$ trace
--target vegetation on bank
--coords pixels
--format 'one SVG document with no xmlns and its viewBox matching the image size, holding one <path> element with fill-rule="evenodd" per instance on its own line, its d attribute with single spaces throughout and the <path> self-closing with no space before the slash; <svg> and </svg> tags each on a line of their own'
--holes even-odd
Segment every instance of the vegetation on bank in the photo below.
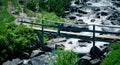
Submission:
<svg viewBox="0 0 120 65">
<path fill-rule="evenodd" d="M 110 45 L 111 49 L 110 55 L 109 53 L 108 55 L 103 61 L 101 64 L 102 65 L 120 65 L 120 59 L 119 61 L 120 57 L 120 42 L 117 42 L 113 43 Z"/>
<path fill-rule="evenodd" d="M 27 48 L 33 47 L 32 46 L 37 44 L 38 43 L 37 40 L 37 35 L 34 31 L 34 30 L 31 29 L 26 27 L 27 26 L 22 25 L 18 25 L 20 26 L 13 24 L 15 23 L 9 23 L 9 24 L 4 27 L 3 29 L 3 26 L 1 30 L 0 28 L 0 51 L 1 49 L 0 54 L 0 61 L 2 62 L 8 59 L 11 59 L 15 57 L 19 57 L 25 52 L 27 52 Z"/>
<path fill-rule="evenodd" d="M 8 0 L 0 0 L 0 24 L 2 22 L 6 23 L 14 21 L 15 18 L 9 13 L 7 9 L 8 7 Z"/>
<path fill-rule="evenodd" d="M 19 14 L 21 11 L 20 5 L 19 4 L 19 0 L 10 0 L 11 2 L 12 7 L 15 9 L 15 14 Z"/>
<path fill-rule="evenodd" d="M 50 62 L 54 65 L 76 65 L 76 62 L 79 60 L 76 53 L 72 51 L 67 51 L 61 50 L 57 50 L 54 52 L 56 56 L 50 59 Z"/>
<path fill-rule="evenodd" d="M 31 10 L 35 12 L 44 11 L 51 12 L 55 12 L 56 14 L 61 16 L 63 13 L 68 7 L 71 1 L 72 0 L 24 0 L 26 1 L 22 0 L 25 5 L 25 8 L 29 8 L 27 9 Z"/>
</svg>

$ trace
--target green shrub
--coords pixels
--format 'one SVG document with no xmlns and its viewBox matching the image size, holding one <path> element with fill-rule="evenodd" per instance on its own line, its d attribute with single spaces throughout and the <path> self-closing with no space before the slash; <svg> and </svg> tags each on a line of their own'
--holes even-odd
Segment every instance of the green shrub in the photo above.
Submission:
<svg viewBox="0 0 120 65">
<path fill-rule="evenodd" d="M 15 8 L 16 12 L 15 10 L 16 14 L 19 14 L 21 11 L 20 6 L 18 0 L 11 0 L 12 6 Z"/>
<path fill-rule="evenodd" d="M 27 50 L 26 48 L 29 46 L 30 47 L 37 44 L 38 43 L 37 36 L 37 35 L 33 29 L 27 28 L 27 27 L 23 25 L 18 25 L 20 26 L 13 24 L 15 23 L 10 23 L 4 27 L 1 27 L 5 29 L 4 30 L 0 30 L 0 51 L 1 49 L 0 54 L 0 62 L 2 62 L 8 59 L 10 59 L 16 57 L 20 57 L 23 53 L 24 52 L 28 51 Z"/>
<path fill-rule="evenodd" d="M 120 65 L 120 59 L 119 61 L 120 57 L 120 49 L 116 50 L 113 50 L 104 60 L 101 65 Z"/>
<path fill-rule="evenodd" d="M 111 50 L 116 50 L 120 49 L 120 42 L 116 42 L 114 43 L 113 43 L 109 46 L 113 49 Z"/>
<path fill-rule="evenodd" d="M 37 10 L 36 6 L 37 7 L 39 8 L 37 9 L 41 11 L 44 10 L 48 12 L 54 12 L 58 15 L 62 15 L 63 12 L 68 6 L 71 1 L 72 0 L 32 0 L 30 1 L 26 1 L 26 7 L 31 10 L 33 11 L 37 11 Z"/>
<path fill-rule="evenodd" d="M 120 65 L 120 59 L 119 61 L 120 57 L 120 42 L 114 42 L 116 43 L 112 43 L 110 46 L 112 50 L 111 51 L 109 55 L 107 56 L 106 57 L 101 64 L 102 65 Z"/>
<path fill-rule="evenodd" d="M 76 65 L 77 59 L 78 61 L 77 54 L 71 51 L 58 50 L 56 51 L 55 52 L 56 56 L 55 57 L 50 59 L 50 62 L 54 65 Z"/>
</svg>

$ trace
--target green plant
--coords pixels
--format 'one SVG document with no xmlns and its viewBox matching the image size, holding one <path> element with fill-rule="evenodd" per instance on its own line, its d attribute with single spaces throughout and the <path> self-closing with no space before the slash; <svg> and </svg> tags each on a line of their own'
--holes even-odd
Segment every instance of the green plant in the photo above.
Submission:
<svg viewBox="0 0 120 65">
<path fill-rule="evenodd" d="M 54 65 L 76 65 L 77 59 L 78 61 L 77 54 L 71 51 L 57 50 L 55 52 L 56 56 L 55 57 L 50 59 L 50 62 Z"/>
<path fill-rule="evenodd" d="M 116 50 L 113 50 L 104 60 L 101 64 L 102 65 L 120 65 L 120 59 L 119 61 L 120 57 L 120 49 Z"/>
<path fill-rule="evenodd" d="M 11 0 L 12 6 L 13 6 L 15 10 L 15 14 L 19 14 L 21 11 L 20 5 L 18 0 Z"/>
<path fill-rule="evenodd" d="M 113 49 L 111 50 L 116 50 L 120 49 L 120 42 L 115 42 L 110 45 L 110 47 Z"/>
<path fill-rule="evenodd" d="M 25 7 L 35 12 L 38 10 L 42 11 L 53 12 L 54 12 L 58 15 L 62 15 L 64 10 L 67 8 L 71 1 L 72 0 L 30 0 L 32 1 L 26 0 L 26 4 Z"/>
<path fill-rule="evenodd" d="M 5 27 L 1 27 L 5 29 L 3 30 L 0 29 L 0 51 L 1 49 L 0 54 L 0 62 L 2 62 L 8 59 L 10 59 L 16 57 L 22 57 L 20 56 L 24 53 L 22 52 L 26 52 L 28 50 L 25 48 L 30 47 L 36 45 L 38 42 L 37 35 L 33 29 L 27 28 L 27 27 L 23 25 L 18 25 L 20 26 L 13 24 L 15 23 L 11 23 L 7 24 Z"/>
<path fill-rule="evenodd" d="M 101 64 L 102 65 L 120 65 L 120 59 L 119 61 L 120 55 L 120 42 L 115 42 L 110 45 L 110 46 L 112 50 L 111 50 L 110 54 L 106 56 L 106 57 Z"/>
</svg>

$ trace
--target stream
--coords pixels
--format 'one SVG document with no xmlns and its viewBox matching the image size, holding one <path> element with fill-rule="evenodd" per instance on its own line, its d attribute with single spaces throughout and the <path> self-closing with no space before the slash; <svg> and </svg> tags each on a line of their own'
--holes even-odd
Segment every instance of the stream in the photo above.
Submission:
<svg viewBox="0 0 120 65">
<path fill-rule="evenodd" d="M 119 1 L 113 0 L 73 0 L 71 3 L 71 4 L 68 9 L 68 10 L 65 11 L 65 18 L 69 20 L 72 20 L 72 22 L 68 22 L 66 23 L 83 24 L 87 24 L 104 25 L 109 25 L 120 26 L 120 19 L 118 19 L 120 16 L 120 6 Z M 30 58 L 28 59 L 24 59 L 22 60 L 18 58 L 10 61 L 6 61 L 3 65 L 50 65 L 50 62 L 49 64 L 48 60 L 53 54 L 52 55 L 51 51 L 52 49 L 53 50 L 57 47 L 64 48 L 66 50 L 71 50 L 77 53 L 78 55 L 79 53 L 81 57 L 89 54 L 90 56 L 88 57 L 92 58 L 91 48 L 93 47 L 93 42 L 91 41 L 86 41 L 81 39 L 71 38 L 55 38 L 57 39 L 52 39 L 47 42 L 48 43 L 46 44 L 51 48 L 46 47 L 45 48 L 44 50 L 50 51 L 50 52 L 45 52 L 40 50 L 42 49 L 33 50 Z M 97 50 L 96 55 L 98 55 L 97 57 L 101 58 L 100 52 L 98 51 L 103 51 L 108 48 L 109 42 L 99 41 L 95 41 L 96 48 Z M 97 26 L 96 29 L 97 31 L 114 32 L 120 32 L 120 31 L 119 27 L 118 29 L 113 28 L 101 27 Z M 93 30 L 93 28 L 92 26 L 88 26 L 87 29 L 92 30 Z M 87 34 L 91 34 L 93 33 L 85 32 L 81 32 L 80 33 Z M 108 54 L 109 53 L 105 51 L 102 55 Z M 94 57 L 93 59 L 91 62 L 91 64 L 93 60 L 93 62 L 94 63 L 97 61 L 94 62 Z M 96 35 L 101 35 L 97 33 L 96 33 Z M 111 34 L 107 34 L 108 36 Z M 86 59 L 85 56 L 84 59 Z M 97 53 L 98 52 L 100 53 Z"/>
</svg>

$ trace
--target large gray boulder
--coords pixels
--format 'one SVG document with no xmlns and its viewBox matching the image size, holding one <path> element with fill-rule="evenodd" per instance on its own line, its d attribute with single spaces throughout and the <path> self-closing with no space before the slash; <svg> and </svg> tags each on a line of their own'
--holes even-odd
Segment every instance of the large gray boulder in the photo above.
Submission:
<svg viewBox="0 0 120 65">
<path fill-rule="evenodd" d="M 2 64 L 3 65 L 19 65 L 17 64 L 21 61 L 18 57 L 17 59 L 13 59 L 12 61 L 7 61 Z"/>
</svg>

